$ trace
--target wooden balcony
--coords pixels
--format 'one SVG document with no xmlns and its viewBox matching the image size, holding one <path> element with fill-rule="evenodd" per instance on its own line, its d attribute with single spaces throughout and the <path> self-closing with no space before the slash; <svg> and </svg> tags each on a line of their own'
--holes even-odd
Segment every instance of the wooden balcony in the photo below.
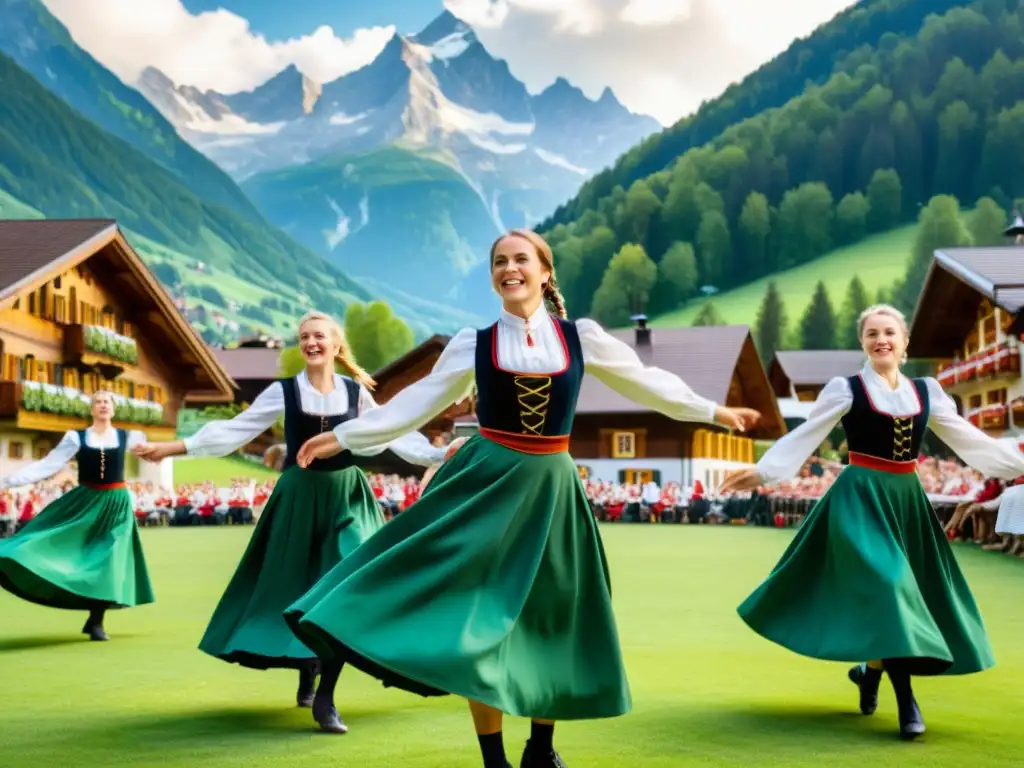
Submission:
<svg viewBox="0 0 1024 768">
<path fill-rule="evenodd" d="M 80 324 L 63 325 L 63 359 L 66 364 L 81 364 L 87 366 L 104 366 L 110 370 L 104 371 L 107 378 L 115 378 L 128 366 L 136 365 L 138 361 L 138 353 L 134 343 L 115 343 L 103 338 L 95 328 Z"/>
<path fill-rule="evenodd" d="M 90 418 L 66 413 L 58 413 L 40 409 L 27 409 L 24 404 L 24 387 L 20 382 L 0 381 L 0 420 L 13 421 L 15 428 L 43 432 L 64 432 L 88 427 L 91 422 Z M 142 431 L 151 441 L 163 441 L 174 440 L 176 436 L 176 425 L 168 423 L 165 417 L 164 422 L 156 424 L 144 424 L 114 421 L 114 426 L 121 429 Z"/>
</svg>

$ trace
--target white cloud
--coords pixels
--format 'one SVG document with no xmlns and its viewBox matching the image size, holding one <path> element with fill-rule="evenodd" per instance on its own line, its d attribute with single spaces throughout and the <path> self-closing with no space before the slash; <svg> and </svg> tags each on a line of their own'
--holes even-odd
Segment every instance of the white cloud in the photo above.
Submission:
<svg viewBox="0 0 1024 768">
<path fill-rule="evenodd" d="M 254 88 L 291 63 L 318 82 L 326 82 L 362 66 L 374 58 L 394 32 L 394 26 L 359 29 L 348 39 L 339 38 L 329 26 L 322 26 L 306 36 L 273 43 L 254 33 L 245 19 L 223 9 L 193 15 L 177 0 L 42 0 L 49 10 L 68 28 L 77 43 L 126 82 L 133 83 L 145 66 L 155 66 L 176 82 L 228 93 Z"/>
<path fill-rule="evenodd" d="M 785 48 L 795 39 L 806 35 L 841 10 L 854 4 L 852 0 L 601 0 L 444 0 L 447 7 L 477 29 L 478 36 L 491 53 L 507 61 L 513 73 L 537 93 L 561 74 L 596 99 L 607 85 L 633 111 L 650 114 L 667 124 L 685 116 Z"/>
</svg>

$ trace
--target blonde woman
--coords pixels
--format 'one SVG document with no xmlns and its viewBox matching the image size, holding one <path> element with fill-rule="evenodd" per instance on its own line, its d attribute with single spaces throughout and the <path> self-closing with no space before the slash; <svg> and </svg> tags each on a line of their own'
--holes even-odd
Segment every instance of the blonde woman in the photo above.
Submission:
<svg viewBox="0 0 1024 768">
<path fill-rule="evenodd" d="M 848 676 L 860 689 L 860 710 L 867 715 L 876 711 L 881 674 L 887 673 L 896 695 L 901 737 L 913 740 L 926 728 L 911 687 L 911 675 L 970 674 L 989 668 L 995 663 L 981 615 L 916 472 L 919 446 L 928 427 L 966 462 L 987 475 L 1009 479 L 1024 474 L 1024 454 L 978 430 L 961 416 L 935 379 L 908 379 L 899 371 L 910 338 L 903 314 L 886 304 L 867 308 L 859 319 L 859 337 L 868 361 L 857 376 L 832 379 L 823 389 L 808 420 L 776 443 L 753 468 L 732 476 L 723 484 L 722 493 L 751 489 L 795 476 L 805 459 L 841 420 L 846 433 L 850 462 L 815 506 L 768 579 L 738 608 L 740 615 L 756 633 L 797 653 L 817 659 L 865 662 L 851 669 Z"/>
<path fill-rule="evenodd" d="M 13 594 L 36 604 L 57 608 L 90 612 L 82 632 L 94 641 L 109 640 L 103 626 L 105 610 L 152 603 L 154 599 L 130 495 L 125 485 L 124 462 L 127 449 L 146 441 L 144 433 L 114 428 L 111 423 L 116 405 L 110 392 L 98 391 L 91 396 L 92 425 L 86 429 L 68 431 L 49 455 L 0 481 L 0 489 L 30 485 L 55 475 L 77 456 L 79 485 L 48 504 L 42 512 L 11 538 L 0 541 L 0 586 Z"/>
<path fill-rule="evenodd" d="M 517 230 L 497 239 L 490 252 L 491 282 L 504 304 L 498 320 L 487 329 L 463 329 L 450 341 L 431 373 L 378 409 L 307 442 L 299 455 L 300 465 L 386 440 L 428 422 L 475 387 L 479 434 L 470 438 L 439 468 L 421 497 L 327 576 L 287 612 L 299 635 L 329 657 L 344 658 L 388 684 L 426 695 L 456 694 L 469 699 L 485 768 L 507 768 L 502 732 L 503 714 L 530 717 L 534 724 L 520 764 L 524 768 L 551 768 L 564 765 L 553 746 L 554 720 L 616 717 L 632 706 L 612 608 L 608 570 L 596 524 L 568 447 L 580 385 L 586 371 L 629 398 L 678 420 L 716 421 L 741 430 L 758 421 L 757 411 L 724 408 L 695 394 L 678 376 L 644 365 L 634 350 L 589 320 L 568 321 L 555 278 L 550 247 L 536 232 Z"/>
<path fill-rule="evenodd" d="M 318 663 L 315 654 L 294 636 L 283 619 L 282 612 L 385 522 L 362 470 L 355 466 L 350 452 L 299 469 L 294 458 L 304 441 L 377 407 L 368 390 L 375 385 L 372 379 L 353 359 L 341 328 L 331 316 L 313 311 L 300 319 L 298 341 L 306 366 L 297 376 L 272 383 L 247 409 L 230 420 L 209 423 L 187 440 L 139 446 L 134 453 L 153 462 L 173 455 L 226 456 L 258 437 L 284 413 L 287 452 L 282 473 L 260 516 L 245 554 L 213 615 L 199 648 L 212 656 L 253 669 L 288 668 L 299 669 L 298 705 L 313 708 L 313 717 L 326 732 L 345 733 L 347 729 L 334 705 L 334 688 L 342 666 Z M 374 454 L 390 448 L 411 463 L 426 465 L 440 461 L 444 454 L 417 431 L 361 453 Z M 352 378 L 335 373 L 335 362 L 348 371 Z M 321 684 L 314 687 L 318 670 Z"/>
</svg>

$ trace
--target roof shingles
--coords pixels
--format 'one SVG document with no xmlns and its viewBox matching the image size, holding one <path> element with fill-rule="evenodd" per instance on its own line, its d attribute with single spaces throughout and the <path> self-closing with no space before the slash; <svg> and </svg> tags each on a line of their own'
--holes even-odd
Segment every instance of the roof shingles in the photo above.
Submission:
<svg viewBox="0 0 1024 768">
<path fill-rule="evenodd" d="M 37 220 L 0 220 L 0 297 L 20 282 L 115 226 L 114 220 L 99 219 Z"/>
</svg>

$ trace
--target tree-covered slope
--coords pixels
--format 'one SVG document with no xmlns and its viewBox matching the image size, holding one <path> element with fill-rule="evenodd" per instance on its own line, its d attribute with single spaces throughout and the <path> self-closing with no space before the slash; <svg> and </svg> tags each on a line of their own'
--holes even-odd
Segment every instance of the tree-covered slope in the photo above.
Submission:
<svg viewBox="0 0 1024 768">
<path fill-rule="evenodd" d="M 962 0 L 861 0 L 807 37 L 795 42 L 784 52 L 723 92 L 721 96 L 701 105 L 697 112 L 681 120 L 666 130 L 651 136 L 620 157 L 615 164 L 586 182 L 576 197 L 559 208 L 540 228 L 545 230 L 574 220 L 595 207 L 617 187 L 628 188 L 634 181 L 667 168 L 685 151 L 709 142 L 730 126 L 769 109 L 781 106 L 804 91 L 808 85 L 825 83 L 850 56 L 868 48 L 891 44 L 892 37 L 917 33 L 928 15 L 939 14 L 963 4 Z"/>
<path fill-rule="evenodd" d="M 706 144 L 686 151 L 667 168 L 633 182 L 628 189 L 617 187 L 568 225 L 557 225 L 547 232 L 554 247 L 559 274 L 572 314 L 592 314 L 615 325 L 640 308 L 653 315 L 671 311 L 699 294 L 728 290 L 816 259 L 832 250 L 915 219 L 933 196 L 947 193 L 968 207 L 987 195 L 1007 211 L 1024 189 L 1024 12 L 1015 0 L 977 0 L 929 17 L 919 29 L 907 34 L 882 33 L 877 46 L 863 46 L 841 58 L 828 81 L 811 87 L 779 108 L 769 110 L 731 126 Z"/>
</svg>

